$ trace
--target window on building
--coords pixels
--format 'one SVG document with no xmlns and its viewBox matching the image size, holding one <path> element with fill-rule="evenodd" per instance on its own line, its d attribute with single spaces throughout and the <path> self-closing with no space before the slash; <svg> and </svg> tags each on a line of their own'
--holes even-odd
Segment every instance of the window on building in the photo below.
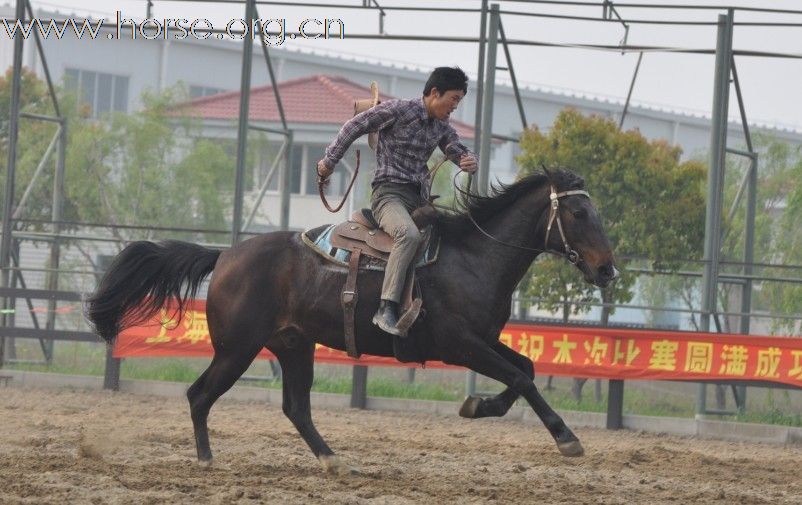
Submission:
<svg viewBox="0 0 802 505">
<path fill-rule="evenodd" d="M 112 111 L 127 112 L 128 106 L 129 77 L 120 75 L 69 68 L 65 70 L 65 85 L 67 90 L 77 93 L 80 106 L 87 107 L 92 117 L 96 117 Z"/>
<path fill-rule="evenodd" d="M 293 195 L 318 195 L 316 168 L 317 161 L 324 157 L 326 145 L 293 144 L 292 169 L 290 175 L 290 190 Z M 350 180 L 351 175 L 345 166 L 345 162 L 341 162 L 336 168 L 327 191 L 327 195 L 342 195 Z M 258 169 L 260 181 L 260 186 L 268 175 L 274 159 L 280 147 L 280 143 L 271 142 L 269 146 L 262 154 Z M 268 190 L 275 192 L 279 191 L 279 185 L 280 171 L 284 161 L 280 161 L 268 185 Z M 353 163 L 348 161 L 349 165 Z"/>
<path fill-rule="evenodd" d="M 267 143 L 265 147 L 260 150 L 258 158 L 259 160 L 256 175 L 256 186 L 260 188 L 264 184 L 265 180 L 268 176 L 271 176 L 270 183 L 267 188 L 270 190 L 275 190 L 277 183 L 279 167 L 277 164 L 272 176 L 270 173 L 270 171 L 277 155 L 279 146 L 274 143 Z"/>
<path fill-rule="evenodd" d="M 97 79 L 97 91 L 96 110 L 98 115 L 109 112 L 112 108 L 113 82 L 113 77 L 109 74 L 98 74 Z"/>
<path fill-rule="evenodd" d="M 290 175 L 290 190 L 292 194 L 301 194 L 303 174 L 303 169 L 306 161 L 304 156 L 305 152 L 305 146 L 296 144 L 292 148 L 292 167 Z"/>
<path fill-rule="evenodd" d="M 217 94 L 225 92 L 227 90 L 220 88 L 204 86 L 192 85 L 189 88 L 190 98 L 194 99 L 195 98 L 203 97 Z"/>
<path fill-rule="evenodd" d="M 127 112 L 128 107 L 129 81 L 127 77 L 117 76 L 114 80 L 113 110 L 123 112 Z"/>
<path fill-rule="evenodd" d="M 316 145 L 312 146 L 306 146 L 308 160 L 304 168 L 308 172 L 306 176 L 305 194 L 311 195 L 318 194 L 318 188 L 316 170 L 318 161 L 324 157 L 325 153 L 325 146 L 321 145 Z M 326 191 L 330 194 L 339 194 L 338 188 L 338 184 L 343 168 L 341 164 L 336 169 L 332 176 L 330 184 Z"/>
<path fill-rule="evenodd" d="M 517 160 L 518 156 L 520 156 L 522 152 L 521 145 L 520 147 L 520 142 L 511 142 L 511 150 L 512 162 L 510 166 L 515 167 L 519 167 Z M 512 136 L 519 139 L 522 134 L 522 132 L 516 132 L 511 135 Z"/>
</svg>

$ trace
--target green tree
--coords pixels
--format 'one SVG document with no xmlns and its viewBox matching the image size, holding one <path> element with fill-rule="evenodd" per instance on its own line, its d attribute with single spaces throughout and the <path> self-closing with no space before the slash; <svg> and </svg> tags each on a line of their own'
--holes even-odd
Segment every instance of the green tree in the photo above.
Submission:
<svg viewBox="0 0 802 505">
<path fill-rule="evenodd" d="M 758 179 L 755 251 L 755 261 L 785 265 L 802 265 L 802 152 L 802 147 L 782 142 L 770 136 L 757 134 L 755 138 L 755 148 L 758 153 Z M 774 282 L 767 281 L 758 286 L 753 295 L 753 304 L 770 313 L 794 316 L 802 313 L 802 283 Z M 724 251 L 735 261 L 741 261 L 744 236 L 744 206 L 743 202 L 731 223 Z M 727 311 L 740 311 L 739 287 L 720 289 L 722 304 Z M 775 333 L 802 333 L 800 322 L 793 319 L 775 319 L 770 330 Z M 753 273 L 783 279 L 802 279 L 802 270 L 774 269 L 762 269 Z M 739 176 L 743 169 L 734 173 Z"/>
<path fill-rule="evenodd" d="M 18 121 L 18 135 L 15 180 L 15 202 L 18 206 L 26 189 L 31 181 L 41 159 L 57 130 L 57 126 L 50 122 L 46 122 L 20 117 Z M 40 80 L 29 69 L 23 69 L 21 76 L 20 99 L 20 113 L 52 114 L 53 110 L 45 83 Z M 39 183 L 32 186 L 24 208 L 16 209 L 18 216 L 22 215 L 34 219 L 50 219 L 52 204 L 52 169 L 46 167 L 39 175 Z M 0 79 L 0 164 L 7 169 L 10 116 L 11 80 L 13 70 L 9 69 Z M 0 191 L 5 191 L 6 177 L 1 180 Z M 51 166 L 55 158 L 55 149 L 50 156 Z M 9 173 L 4 169 L 5 176 Z"/>
<path fill-rule="evenodd" d="M 141 98 L 142 108 L 130 114 L 112 113 L 99 118 L 88 117 L 88 109 L 76 103 L 75 94 L 58 89 L 61 112 L 66 115 L 68 127 L 63 219 L 67 221 L 160 227 L 178 227 L 202 229 L 225 229 L 230 218 L 230 194 L 233 189 L 235 163 L 229 145 L 234 141 L 220 141 L 201 138 L 197 122 L 181 114 L 180 104 L 189 99 L 186 90 L 180 84 L 161 93 L 145 92 Z M 22 117 L 20 121 L 15 203 L 19 203 L 46 148 L 56 131 L 55 125 Z M 18 210 L 19 217 L 26 220 L 16 229 L 44 227 L 33 220 L 49 220 L 51 215 L 55 152 L 31 188 L 31 193 L 24 208 Z M 32 72 L 25 70 L 22 75 L 21 111 L 54 114 L 46 86 Z M 0 157 L 7 158 L 9 110 L 11 72 L 0 79 Z M 113 229 L 112 234 L 119 239 L 155 238 L 158 231 Z M 221 241 L 220 234 L 189 235 L 171 232 L 169 237 Z M 82 242 L 74 241 L 69 244 L 81 249 L 85 259 L 94 265 L 95 256 Z M 256 138 L 248 154 L 251 161 L 256 151 L 264 146 Z"/>
<path fill-rule="evenodd" d="M 799 147 L 781 141 L 766 133 L 757 132 L 753 134 L 754 148 L 758 154 L 754 255 L 755 263 L 799 264 L 802 256 L 795 254 L 802 229 L 797 224 L 802 211 L 794 206 L 794 195 L 800 191 L 799 173 L 802 156 Z M 749 161 L 737 155 L 728 155 L 723 192 L 721 262 L 743 262 L 746 220 L 746 200 L 744 184 L 749 166 Z M 699 308 L 700 279 L 662 275 L 641 284 L 641 294 L 650 305 L 660 306 L 667 297 L 682 300 L 687 308 Z M 795 288 L 793 284 L 766 281 L 762 284 L 755 284 L 752 307 L 772 313 L 796 314 L 802 311 L 802 302 L 798 295 L 794 296 Z M 717 294 L 719 312 L 741 312 L 741 285 L 730 283 L 719 283 Z M 739 316 L 717 318 L 723 332 L 738 332 Z M 786 270 L 768 269 L 755 269 L 753 273 L 777 277 L 801 277 Z M 796 326 L 793 320 L 774 321 L 773 331 L 793 331 Z M 719 269 L 723 273 L 741 274 L 743 266 L 722 264 Z M 697 318 L 693 314 L 690 321 L 695 328 L 699 329 Z M 699 270 L 699 265 L 691 265 L 691 270 Z"/>
<path fill-rule="evenodd" d="M 568 109 L 559 114 L 550 130 L 545 134 L 536 127 L 525 131 L 521 137 L 520 176 L 539 170 L 541 166 L 569 168 L 583 176 L 594 203 L 601 213 L 604 226 L 616 252 L 622 276 L 613 286 L 601 291 L 583 281 L 580 273 L 566 262 L 546 257 L 535 262 L 528 275 L 526 295 L 537 298 L 539 306 L 550 311 L 561 311 L 564 322 L 573 314 L 587 312 L 591 307 L 581 302 L 625 303 L 633 299 L 636 276 L 626 272 L 624 257 L 646 257 L 653 267 L 675 269 L 681 265 L 681 259 L 699 257 L 703 238 L 705 205 L 702 188 L 706 173 L 703 165 L 696 161 L 680 162 L 681 150 L 661 140 L 648 141 L 637 130 L 621 131 L 612 120 L 596 116 L 585 116 L 574 110 Z M 606 306 L 602 311 L 602 323 L 606 323 L 612 308 Z"/>
<path fill-rule="evenodd" d="M 233 163 L 223 147 L 206 139 L 193 139 L 192 122 L 174 114 L 175 106 L 183 97 L 179 88 L 174 88 L 159 94 L 145 93 L 142 97 L 142 110 L 129 114 L 112 114 L 107 121 L 79 120 L 70 123 L 68 143 L 66 189 L 69 205 L 66 213 L 70 219 L 86 222 L 103 222 L 115 225 L 133 224 L 140 225 L 205 228 L 223 228 L 225 221 L 224 188 L 233 187 Z M 117 237 L 125 238 L 125 231 L 115 230 Z"/>
<path fill-rule="evenodd" d="M 79 226 L 63 227 L 61 265 L 63 269 L 100 270 L 99 259 L 123 247 L 126 241 L 137 239 L 176 238 L 195 241 L 226 242 L 228 237 L 220 234 L 158 231 L 153 228 L 228 229 L 234 180 L 233 140 L 202 139 L 197 121 L 182 115 L 182 105 L 189 97 L 181 85 L 159 93 L 145 93 L 141 98 L 142 108 L 129 114 L 113 113 L 96 118 L 89 116 L 90 109 L 79 103 L 75 93 L 58 88 L 60 109 L 67 119 L 67 141 L 63 221 L 135 226 L 130 228 L 83 227 L 81 234 L 106 236 L 111 234 L 120 241 L 115 243 L 79 240 L 69 234 Z M 16 230 L 53 229 L 47 222 L 51 220 L 56 154 L 55 150 L 36 178 L 34 172 L 58 128 L 52 123 L 20 117 L 17 153 L 17 174 L 15 183 Z M 21 111 L 54 115 L 54 110 L 46 85 L 27 69 L 21 75 Z M 9 109 L 12 73 L 8 72 L 0 81 L 0 156 L 5 163 L 8 151 Z M 58 278 L 62 286 L 77 290 L 92 290 L 95 279 L 85 275 L 62 273 Z M 248 166 L 253 166 L 253 154 L 265 147 L 258 135 L 251 135 Z M 80 310 L 61 317 L 60 321 L 74 327 L 82 324 Z M 26 191 L 25 206 L 19 205 Z"/>
<path fill-rule="evenodd" d="M 799 148 L 780 141 L 765 133 L 754 133 L 753 138 L 754 148 L 758 154 L 754 252 L 754 263 L 798 264 L 802 256 L 795 254 L 795 243 L 799 245 L 800 229 L 792 217 L 801 215 L 793 207 L 793 195 L 799 190 L 798 167 L 800 163 Z M 727 157 L 723 191 L 721 263 L 719 272 L 737 274 L 744 272 L 743 265 L 727 265 L 726 262 L 741 263 L 744 259 L 746 220 L 746 184 L 750 161 L 734 154 Z M 752 310 L 765 310 L 770 313 L 797 315 L 802 309 L 799 284 L 768 281 L 754 284 L 752 299 Z M 717 308 L 720 313 L 741 313 L 743 284 L 720 282 L 717 286 Z M 675 288 L 666 291 L 679 294 L 689 308 L 698 306 L 698 299 L 693 298 L 702 285 L 686 280 L 671 279 Z M 728 316 L 719 314 L 714 319 L 713 331 L 732 333 L 741 331 L 740 316 Z M 797 321 L 790 319 L 774 319 L 772 323 L 771 332 L 799 332 Z M 801 276 L 792 274 L 787 270 L 767 269 L 754 269 L 752 273 L 783 278 Z M 722 386 L 715 386 L 716 408 L 726 409 L 726 389 Z"/>
</svg>

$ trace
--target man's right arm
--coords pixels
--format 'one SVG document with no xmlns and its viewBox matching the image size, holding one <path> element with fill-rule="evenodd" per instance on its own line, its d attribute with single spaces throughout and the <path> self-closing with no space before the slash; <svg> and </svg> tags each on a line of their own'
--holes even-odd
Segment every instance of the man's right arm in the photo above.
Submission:
<svg viewBox="0 0 802 505">
<path fill-rule="evenodd" d="M 330 171 L 338 163 L 352 143 L 361 136 L 373 131 L 381 130 L 392 125 L 397 117 L 398 107 L 402 103 L 398 100 L 391 100 L 379 104 L 374 107 L 355 116 L 344 124 L 334 141 L 326 148 L 325 155 L 322 161 Z"/>
</svg>

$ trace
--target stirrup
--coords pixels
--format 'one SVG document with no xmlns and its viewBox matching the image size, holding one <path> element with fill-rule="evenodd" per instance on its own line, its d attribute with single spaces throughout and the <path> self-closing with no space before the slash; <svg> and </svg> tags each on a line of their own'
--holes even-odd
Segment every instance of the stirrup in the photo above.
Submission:
<svg viewBox="0 0 802 505">
<path fill-rule="evenodd" d="M 400 316 L 396 325 L 396 328 L 402 331 L 406 334 L 410 328 L 418 318 L 422 305 L 422 298 L 415 298 L 412 302 L 407 310 Z"/>
</svg>

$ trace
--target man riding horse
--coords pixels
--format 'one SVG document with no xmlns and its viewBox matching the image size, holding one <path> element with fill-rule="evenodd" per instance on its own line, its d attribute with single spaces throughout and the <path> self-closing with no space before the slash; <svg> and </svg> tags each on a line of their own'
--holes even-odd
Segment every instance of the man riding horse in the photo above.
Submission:
<svg viewBox="0 0 802 505">
<path fill-rule="evenodd" d="M 376 150 L 377 165 L 372 183 L 371 208 L 380 227 L 392 237 L 394 242 L 385 271 L 379 308 L 372 322 L 385 332 L 398 337 L 406 337 L 406 332 L 398 327 L 399 305 L 408 273 L 414 266 L 414 260 L 423 237 L 410 216 L 411 211 L 428 203 L 429 173 L 426 163 L 436 146 L 463 170 L 472 173 L 477 170 L 477 157 L 459 142 L 458 134 L 449 123 L 449 118 L 467 92 L 467 75 L 457 67 L 438 67 L 429 76 L 421 98 L 405 100 L 389 100 L 355 116 L 344 125 L 335 139 L 326 149 L 325 157 L 317 163 L 318 176 L 324 181 L 333 173 L 334 168 L 352 143 L 361 136 L 373 132 L 378 132 L 378 144 Z"/>
</svg>

